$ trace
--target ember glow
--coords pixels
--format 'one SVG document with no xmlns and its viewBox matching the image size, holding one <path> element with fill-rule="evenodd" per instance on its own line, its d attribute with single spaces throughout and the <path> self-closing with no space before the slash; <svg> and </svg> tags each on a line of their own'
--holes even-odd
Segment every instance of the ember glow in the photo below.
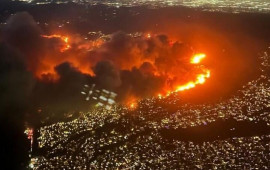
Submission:
<svg viewBox="0 0 270 170">
<path fill-rule="evenodd" d="M 64 52 L 71 48 L 70 44 L 69 43 L 69 37 L 56 34 L 52 34 L 54 35 L 42 35 L 43 38 L 47 38 L 50 39 L 54 38 L 61 39 L 64 43 L 65 45 L 64 46 L 60 48 L 60 52 Z"/>
<path fill-rule="evenodd" d="M 49 44 L 53 42 L 55 40 L 57 40 L 59 44 L 58 44 L 54 42 L 53 46 L 55 47 L 55 50 L 51 50 L 47 51 L 47 54 L 44 54 L 43 59 L 41 62 L 43 67 L 39 67 L 35 74 L 38 78 L 41 78 L 41 80 L 44 75 L 49 75 L 50 80 L 56 80 L 60 77 L 56 74 L 55 69 L 55 67 L 60 64 L 64 62 L 68 62 L 72 64 L 72 66 L 73 66 L 79 69 L 79 71 L 86 74 L 93 75 L 92 70 L 91 70 L 89 65 L 80 63 L 80 62 L 70 50 L 71 48 L 71 44 L 76 42 L 74 37 L 73 42 L 71 42 L 71 37 L 72 35 L 53 34 L 51 35 L 40 35 L 41 37 L 45 39 L 50 40 Z M 94 42 L 88 43 L 82 43 L 81 44 L 76 46 L 76 49 L 83 51 L 84 50 L 85 51 L 89 50 L 89 48 L 93 48 L 101 44 L 101 41 L 94 45 Z M 64 54 L 58 54 L 60 53 L 58 52 L 62 53 Z M 90 43 L 90 47 L 89 46 Z"/>
<path fill-rule="evenodd" d="M 160 99 L 170 96 L 173 93 L 181 92 L 182 91 L 189 90 L 196 87 L 196 86 L 200 84 L 204 84 L 206 81 L 206 79 L 210 78 L 210 73 L 211 73 L 209 69 L 205 68 L 205 66 L 203 65 L 199 65 L 201 62 L 206 56 L 206 54 L 200 53 L 199 54 L 192 55 L 194 56 L 190 59 L 190 64 L 194 65 L 199 68 L 201 69 L 202 73 L 196 75 L 196 79 L 192 81 L 189 81 L 185 84 L 177 86 L 174 90 L 167 90 L 166 95 L 162 95 L 162 93 L 160 93 L 156 96 Z M 136 109 L 137 104 L 134 99 L 131 103 L 131 101 L 126 105 L 129 106 L 130 111 L 131 110 Z"/>
<path fill-rule="evenodd" d="M 137 105 L 138 104 L 134 102 L 130 104 L 130 109 L 135 109 Z"/>
<path fill-rule="evenodd" d="M 207 56 L 205 54 L 201 53 L 199 54 L 195 54 L 191 59 L 190 63 L 193 64 L 197 64 L 201 62 L 201 60 L 205 58 Z"/>
</svg>

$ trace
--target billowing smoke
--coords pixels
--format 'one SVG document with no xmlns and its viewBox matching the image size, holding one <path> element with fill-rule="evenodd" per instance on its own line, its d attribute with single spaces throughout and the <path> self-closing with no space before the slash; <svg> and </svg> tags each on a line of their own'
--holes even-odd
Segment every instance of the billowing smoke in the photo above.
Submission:
<svg viewBox="0 0 270 170">
<path fill-rule="evenodd" d="M 122 32 L 118 32 L 110 36 L 110 40 L 106 42 L 98 48 L 91 51 L 88 56 L 85 57 L 84 60 L 94 65 L 94 73 L 98 80 L 100 85 L 111 89 L 115 89 L 120 95 L 121 100 L 126 98 L 128 96 L 132 96 L 136 98 L 148 97 L 151 96 L 156 95 L 166 89 L 171 89 L 178 84 L 187 80 L 187 77 L 191 77 L 188 73 L 192 72 L 192 68 L 189 62 L 189 58 L 192 54 L 193 51 L 187 46 L 178 42 L 173 42 L 165 35 L 157 35 L 152 37 L 140 36 L 136 38 Z"/>
<path fill-rule="evenodd" d="M 127 103 L 132 99 L 138 99 L 146 97 L 155 96 L 160 93 L 165 93 L 191 78 L 196 74 L 196 70 L 190 65 L 189 60 L 193 53 L 190 47 L 182 43 L 175 41 L 171 41 L 167 35 L 157 35 L 141 34 L 136 36 L 122 32 L 117 32 L 107 36 L 106 38 L 99 38 L 91 40 L 86 40 L 78 35 L 66 35 L 50 33 L 45 34 L 30 15 L 25 12 L 21 12 L 11 16 L 4 27 L 2 33 L 2 42 L 16 51 L 19 57 L 10 61 L 13 65 L 20 61 L 28 74 L 32 73 L 33 82 L 36 82 L 31 86 L 26 84 L 26 87 L 32 87 L 29 94 L 32 104 L 36 110 L 41 110 L 55 114 L 59 112 L 78 111 L 86 107 L 80 92 L 85 84 L 95 83 L 98 88 L 105 89 L 116 92 L 118 102 Z M 27 81 L 28 76 L 19 75 L 22 81 Z M 18 85 L 23 85 L 18 79 Z M 24 91 L 28 93 L 29 89 Z M 24 74 L 22 72 L 17 74 Z"/>
<path fill-rule="evenodd" d="M 62 118 L 66 114 L 88 109 L 89 105 L 80 93 L 84 84 L 96 84 L 98 88 L 103 88 L 118 93 L 117 101 L 122 103 L 167 92 L 179 85 L 193 79 L 201 71 L 201 67 L 195 67 L 190 64 L 190 57 L 195 53 L 190 46 L 179 41 L 172 40 L 169 36 L 163 34 L 154 35 L 143 33 L 139 35 L 116 32 L 101 38 L 87 40 L 80 35 L 70 34 L 63 32 L 46 32 L 41 29 L 32 16 L 25 12 L 21 12 L 11 16 L 5 25 L 1 25 L 0 32 L 0 121 L 2 138 L 8 142 L 2 146 L 1 151 L 11 147 L 14 152 L 6 151 L 0 153 L 2 158 L 8 158 L 18 156 L 17 152 L 18 143 L 10 144 L 10 141 L 23 141 L 14 139 L 21 138 L 25 117 L 29 116 L 33 119 L 32 124 L 36 124 L 34 116 L 45 116 L 41 118 L 46 121 L 49 116 Z M 231 15 L 219 27 L 209 28 L 216 25 L 218 18 L 208 25 L 208 20 L 202 20 L 196 13 L 196 17 L 183 17 L 181 23 L 177 14 L 174 19 L 162 14 L 154 20 L 149 16 L 142 22 L 134 22 L 131 30 L 137 29 L 134 24 L 138 24 L 140 29 L 149 25 L 148 29 L 152 30 L 161 27 L 172 35 L 173 31 L 176 38 L 179 33 L 182 40 L 188 41 L 203 50 L 208 49 L 207 53 L 213 56 L 212 65 L 217 63 L 215 72 L 217 76 L 213 75 L 211 86 L 207 86 L 214 93 L 219 90 L 219 94 L 226 94 L 232 87 L 236 89 L 235 83 L 227 84 L 228 80 L 234 80 L 238 83 L 240 73 L 249 78 L 254 70 L 250 68 L 254 63 L 251 55 L 256 54 L 258 47 L 252 37 L 243 36 L 242 33 L 247 34 L 246 30 L 256 30 L 256 35 L 265 36 L 267 33 L 262 33 L 253 27 L 249 16 L 246 22 L 248 24 L 236 29 L 229 28 L 242 22 L 234 19 L 235 24 L 230 25 Z M 196 94 L 196 98 L 206 99 L 208 90 L 204 92 Z M 217 34 L 215 28 L 227 30 Z M 21 169 L 18 167 L 12 168 L 10 164 L 6 169 Z M 206 22 L 203 28 L 199 22 Z M 218 69 L 222 70 L 222 74 L 218 74 Z M 197 20 L 189 20 L 197 17 Z M 162 22 L 159 26 L 156 22 Z M 249 61 L 247 65 L 244 61 Z M 129 24 L 131 22 L 123 22 Z M 230 36 L 230 39 L 225 36 Z M 237 58 L 242 55 L 242 58 Z M 223 59 L 220 61 L 213 61 Z"/>
<path fill-rule="evenodd" d="M 81 111 L 88 108 L 89 103 L 84 102 L 84 99 L 80 92 L 84 84 L 89 84 L 93 83 L 92 77 L 86 74 L 81 73 L 77 68 L 73 67 L 71 63 L 65 62 L 55 67 L 55 71 L 59 78 L 55 81 L 51 81 L 51 79 L 45 76 L 41 79 L 38 79 L 36 83 L 32 97 L 33 105 L 34 103 L 35 108 L 39 109 L 43 112 L 47 114 L 44 115 L 47 116 L 62 118 L 64 114 L 72 113 L 75 111 Z"/>
<path fill-rule="evenodd" d="M 166 77 L 158 76 L 156 76 L 152 74 L 147 74 L 147 72 L 143 72 L 146 70 L 139 69 L 134 67 L 131 71 L 127 70 L 122 70 L 121 73 L 122 84 L 121 85 L 117 90 L 118 94 L 120 94 L 121 99 L 119 100 L 129 102 L 129 100 L 153 96 L 156 96 L 159 91 L 163 88 L 166 82 Z M 144 63 L 143 66 L 145 65 Z"/>
<path fill-rule="evenodd" d="M 29 103 L 28 102 L 31 95 L 34 83 L 34 80 L 31 73 L 27 71 L 23 58 L 23 56 L 18 53 L 15 49 L 4 43 L 0 43 L 0 100 L 0 113 L 4 113 L 8 110 L 24 110 Z M 14 116 L 10 115 L 2 114 L 0 116 Z M 21 114 L 14 117 L 20 116 L 19 117 L 23 118 Z M 18 114 L 22 113 L 21 112 L 17 112 Z"/>
<path fill-rule="evenodd" d="M 0 155 L 2 164 L 1 167 L 5 169 L 22 169 L 23 166 L 26 167 L 27 160 L 28 158 L 27 149 L 27 142 L 24 133 L 23 135 L 24 127 L 25 113 L 26 113 L 30 104 L 30 99 L 34 85 L 34 80 L 31 73 L 27 69 L 22 56 L 17 50 L 10 46 L 0 41 L 0 128 L 1 138 L 4 139 L 1 143 L 0 149 L 1 149 Z"/>
<path fill-rule="evenodd" d="M 40 36 L 42 33 L 41 29 L 39 28 L 37 24 L 34 20 L 32 16 L 25 12 L 21 12 L 16 14 L 8 19 L 7 23 L 3 29 L 2 35 L 3 39 L 4 42 L 19 50 L 24 57 L 24 59 L 27 64 L 27 68 L 32 71 L 36 71 L 38 66 L 40 66 L 43 55 L 46 49 L 44 47 L 44 42 L 42 38 Z"/>
<path fill-rule="evenodd" d="M 101 61 L 97 63 L 93 69 L 95 75 L 96 83 L 102 88 L 104 88 L 110 90 L 114 90 L 121 85 L 121 79 L 119 70 L 117 70 L 117 69 L 111 62 L 107 61 Z"/>
</svg>

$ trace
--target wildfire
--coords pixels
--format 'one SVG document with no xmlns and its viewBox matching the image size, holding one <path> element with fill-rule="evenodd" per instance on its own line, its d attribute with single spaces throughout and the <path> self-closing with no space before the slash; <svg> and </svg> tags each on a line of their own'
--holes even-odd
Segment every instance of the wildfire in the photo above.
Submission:
<svg viewBox="0 0 270 170">
<path fill-rule="evenodd" d="M 187 90 L 193 88 L 197 85 L 200 84 L 204 84 L 206 80 L 206 79 L 210 77 L 210 70 L 206 69 L 202 69 L 203 73 L 199 74 L 196 76 L 196 80 L 195 81 L 191 81 L 183 85 L 178 86 L 174 92 L 177 92 Z M 204 59 L 206 56 L 206 54 L 200 53 L 201 54 L 196 54 L 191 58 L 190 63 L 193 64 L 199 64 L 203 58 Z"/>
<path fill-rule="evenodd" d="M 149 39 L 152 37 L 150 33 L 146 34 L 146 37 Z"/>
<path fill-rule="evenodd" d="M 190 81 L 187 83 L 183 85 L 177 86 L 175 90 L 173 91 L 167 91 L 167 95 L 165 96 L 169 96 L 171 93 L 175 92 L 178 92 L 191 89 L 197 87 L 195 86 L 199 84 L 203 84 L 207 81 L 205 80 L 210 77 L 210 70 L 203 67 L 202 72 L 204 72 L 197 75 L 195 80 L 194 81 Z M 190 63 L 193 64 L 199 64 L 203 58 L 204 59 L 206 56 L 206 54 L 200 53 L 199 54 L 195 54 L 190 60 Z M 164 97 L 160 94 L 158 94 L 158 98 L 161 98 Z"/>
<path fill-rule="evenodd" d="M 201 60 L 205 58 L 207 56 L 205 54 L 201 53 L 200 54 L 196 54 L 191 58 L 190 63 L 193 64 L 197 64 L 201 62 Z"/>
<path fill-rule="evenodd" d="M 64 62 L 72 63 L 73 66 L 79 69 L 82 73 L 86 73 L 92 75 L 90 76 L 95 76 L 91 67 L 97 63 L 94 62 L 99 62 L 98 58 L 92 63 L 83 63 L 78 59 L 86 53 L 81 51 L 90 51 L 94 49 L 97 49 L 93 55 L 99 55 L 99 53 L 103 54 L 103 50 L 107 48 L 102 46 L 106 41 L 105 39 L 101 38 L 94 40 L 87 40 L 78 38 L 74 35 L 72 41 L 73 47 L 82 53 L 74 54 L 79 56 L 75 58 L 73 54 L 75 50 L 73 51 L 69 50 L 71 47 L 70 37 L 58 34 L 54 34 L 50 35 L 41 35 L 41 37 L 48 39 L 54 39 L 59 40 L 61 45 L 57 47 L 62 52 L 66 52 L 64 58 L 57 58 L 53 56 L 60 54 L 58 53 L 50 53 L 49 57 L 41 63 L 46 66 L 37 71 L 37 76 L 48 75 L 56 79 L 59 78 L 55 74 L 54 67 Z M 184 84 L 179 84 L 180 79 L 178 79 L 178 67 L 174 65 L 175 69 L 171 69 L 174 71 L 168 71 L 166 82 L 163 84 L 165 85 L 157 96 L 158 98 L 162 98 L 170 95 L 175 92 L 185 91 L 194 88 L 200 84 L 204 84 L 210 76 L 210 70 L 200 63 L 201 61 L 206 58 L 206 54 L 202 53 L 197 53 L 192 56 L 187 64 L 188 64 L 190 68 L 195 68 L 196 73 L 192 71 L 193 78 L 189 81 Z M 144 62 L 150 63 L 153 67 L 149 74 L 152 74 L 157 77 L 161 77 L 163 74 L 163 65 L 159 71 L 159 66 L 156 66 L 155 61 L 156 58 L 150 59 L 143 56 L 139 56 L 140 59 L 135 62 L 126 62 L 128 61 L 121 62 L 125 59 L 122 58 L 116 61 L 120 61 L 119 67 L 122 69 L 130 69 L 134 67 L 139 67 Z M 137 105 L 136 98 L 124 103 L 127 107 L 131 109 L 136 109 Z M 144 35 L 144 40 L 146 39 L 155 38 L 155 35 L 151 35 L 149 32 Z M 170 50 L 177 41 L 169 41 L 169 46 L 170 47 L 166 46 L 166 50 Z M 170 67 L 167 62 L 164 67 Z M 127 54 L 132 56 L 133 52 Z M 137 54 L 144 54 L 144 51 Z M 103 58 L 103 55 L 100 55 L 100 58 Z M 144 50 L 143 48 L 138 50 Z"/>
<path fill-rule="evenodd" d="M 131 109 L 134 109 L 136 107 L 136 103 L 131 103 L 130 106 Z"/>
<path fill-rule="evenodd" d="M 187 90 L 193 88 L 198 84 L 204 84 L 206 80 L 206 79 L 210 77 L 210 70 L 204 70 L 204 73 L 202 74 L 197 75 L 196 80 L 197 81 L 191 81 L 186 84 L 180 86 L 179 85 L 175 91 L 176 92 Z"/>
<path fill-rule="evenodd" d="M 61 49 L 60 47 L 60 52 L 64 52 L 72 47 L 70 46 L 69 41 L 69 37 L 56 34 L 52 34 L 54 35 L 42 35 L 42 37 L 50 39 L 55 38 L 61 39 L 64 43 L 65 44 Z"/>
<path fill-rule="evenodd" d="M 134 96 L 129 96 L 129 97 L 124 104 L 129 110 L 135 110 L 137 108 L 138 104 L 138 98 Z"/>
<path fill-rule="evenodd" d="M 135 110 L 137 108 L 138 104 L 137 102 L 139 101 L 133 101 L 131 102 L 130 102 L 126 104 L 125 104 L 129 110 Z"/>
</svg>

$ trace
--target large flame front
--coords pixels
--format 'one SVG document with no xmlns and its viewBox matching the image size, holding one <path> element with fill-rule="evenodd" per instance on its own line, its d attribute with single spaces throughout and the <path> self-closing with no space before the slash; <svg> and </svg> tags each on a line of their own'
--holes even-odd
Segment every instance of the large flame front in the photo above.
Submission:
<svg viewBox="0 0 270 170">
<path fill-rule="evenodd" d="M 207 78 L 210 78 L 210 70 L 204 67 L 206 66 L 202 65 L 199 65 L 199 67 L 202 71 L 202 73 L 196 75 L 196 79 L 185 84 L 177 86 L 176 87 L 174 90 L 168 90 L 166 96 L 168 96 L 174 93 L 191 89 L 197 87 L 195 86 L 199 84 L 203 84 L 205 83 Z M 194 56 L 190 59 L 190 64 L 193 64 L 197 66 L 201 63 L 202 59 L 204 59 L 206 56 L 207 55 L 203 53 L 199 53 L 199 54 L 192 55 Z M 129 105 L 129 109 L 135 109 L 137 105 L 137 103 L 133 101 L 131 102 L 129 102 L 128 107 Z M 156 96 L 160 99 L 165 97 L 160 93 Z"/>
<path fill-rule="evenodd" d="M 113 53 L 118 52 L 115 49 L 113 38 L 112 36 L 108 36 L 109 41 L 106 43 L 107 39 L 101 37 L 93 40 L 84 39 L 73 36 L 67 36 L 56 34 L 51 35 L 40 35 L 46 39 L 55 39 L 60 41 L 60 46 L 56 46 L 57 51 L 62 52 L 64 57 L 54 57 L 60 54 L 58 52 L 50 53 L 47 58 L 43 62 L 44 67 L 37 71 L 37 76 L 41 77 L 44 75 L 50 75 L 44 78 L 53 78 L 58 76 L 55 73 L 55 66 L 56 66 L 64 62 L 69 62 L 81 72 L 95 76 L 92 69 L 96 63 L 106 59 L 111 60 L 122 70 L 130 70 L 135 67 L 141 69 L 142 67 L 142 75 L 162 79 L 163 75 L 165 78 L 161 88 L 160 86 L 158 97 L 161 98 L 168 96 L 173 93 L 188 90 L 194 88 L 200 84 L 204 84 L 210 76 L 210 70 L 200 63 L 206 58 L 206 54 L 200 53 L 194 54 L 188 61 L 190 62 L 182 62 L 183 65 L 187 66 L 190 70 L 186 71 L 192 75 L 185 77 L 180 76 L 185 76 L 178 65 L 173 62 L 174 56 L 177 60 L 179 54 L 173 52 L 173 47 L 178 42 L 169 41 L 168 43 L 160 44 L 160 43 L 156 45 L 157 50 L 149 54 L 144 52 L 145 48 L 141 48 L 140 42 L 142 41 L 146 43 L 151 40 L 159 42 L 159 38 L 155 37 L 150 34 L 146 34 L 138 42 L 136 38 L 130 39 L 131 43 L 135 44 L 136 48 L 128 47 L 131 50 L 122 51 L 118 54 L 123 56 L 128 55 L 132 56 L 125 61 L 126 57 L 114 57 Z M 137 105 L 136 102 L 140 97 L 132 94 L 133 97 L 128 96 L 125 102 L 131 109 L 135 109 Z M 164 60 L 159 54 L 160 52 L 165 50 L 169 56 L 170 54 L 170 59 L 166 60 L 166 63 L 160 64 L 157 60 L 161 61 Z M 93 51 L 92 55 L 97 55 L 94 57 L 89 57 L 93 60 L 86 60 L 85 54 L 89 55 L 88 51 Z M 148 70 L 141 66 L 146 63 L 150 63 L 153 68 Z M 171 62 L 174 69 L 169 69 Z M 185 79 L 187 83 L 180 84 Z M 155 53 L 157 53 L 158 57 L 155 57 Z M 73 41 L 71 46 L 71 40 Z M 72 48 L 75 50 L 70 50 Z M 75 55 L 79 57 L 74 57 Z"/>
<path fill-rule="evenodd" d="M 193 81 L 189 81 L 188 83 L 181 85 L 177 86 L 175 90 L 167 92 L 167 96 L 174 92 L 177 92 L 191 89 L 195 87 L 199 84 L 204 84 L 206 80 L 206 79 L 210 77 L 210 70 L 205 68 L 203 68 L 202 71 L 203 73 L 197 75 L 195 80 Z M 206 54 L 200 53 L 199 54 L 195 54 L 190 60 L 191 65 L 192 64 L 196 64 L 196 65 L 200 63 L 202 59 L 204 59 L 206 56 Z M 158 96 L 161 97 L 160 93 Z M 204 65 L 200 66 L 203 67 L 203 66 Z"/>
</svg>

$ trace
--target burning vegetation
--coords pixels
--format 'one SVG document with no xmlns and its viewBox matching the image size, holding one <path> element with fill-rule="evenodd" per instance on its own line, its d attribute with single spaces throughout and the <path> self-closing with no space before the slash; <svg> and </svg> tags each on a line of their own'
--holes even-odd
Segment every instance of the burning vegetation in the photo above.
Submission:
<svg viewBox="0 0 270 170">
<path fill-rule="evenodd" d="M 67 103 L 79 104 L 81 100 L 80 92 L 84 84 L 96 84 L 98 88 L 112 91 L 118 94 L 116 101 L 130 106 L 132 109 L 136 108 L 136 102 L 140 99 L 150 97 L 164 97 L 176 92 L 185 91 L 205 83 L 210 76 L 210 70 L 203 63 L 206 58 L 206 54 L 202 53 L 198 53 L 189 45 L 176 40 L 172 40 L 168 35 L 163 34 L 137 33 L 131 33 L 117 32 L 106 35 L 102 34 L 93 38 L 85 38 L 84 36 L 70 33 L 62 33 L 44 34 L 43 30 L 39 27 L 30 15 L 26 13 L 18 13 L 9 19 L 4 29 L 5 33 L 2 41 L 18 51 L 27 71 L 33 75 L 34 83 L 31 99 L 36 107 L 48 106 L 54 108 L 65 108 L 66 111 L 75 109 Z M 25 30 L 23 34 L 20 30 Z M 26 39 L 28 43 L 23 43 Z"/>
<path fill-rule="evenodd" d="M 58 34 L 46 35 L 40 35 L 51 43 L 50 40 L 60 40 L 60 45 L 56 45 L 55 52 L 44 58 L 44 64 L 49 63 L 47 68 L 50 68 L 51 72 L 46 69 L 38 73 L 41 80 L 45 77 L 54 80 L 59 78 L 55 72 L 54 68 L 62 62 L 68 62 L 81 73 L 89 74 L 100 87 L 115 91 L 121 94 L 123 103 L 132 103 L 134 108 L 134 103 L 137 99 L 149 96 L 167 96 L 174 92 L 178 92 L 194 88 L 196 85 L 205 83 L 206 79 L 210 77 L 210 70 L 200 63 L 206 58 L 206 54 L 200 53 L 196 54 L 186 45 L 177 41 L 173 42 L 165 35 L 152 35 L 148 33 L 135 36 L 132 34 L 127 34 L 119 32 L 111 35 L 107 35 L 108 40 L 106 41 L 100 37 L 94 40 L 82 40 L 82 38 L 75 38 L 74 43 L 69 37 Z M 50 56 L 58 57 L 57 55 L 63 56 L 63 58 L 57 61 Z M 121 92 L 125 88 L 125 94 Z M 57 53 L 57 49 L 61 53 L 65 54 Z M 154 89 L 149 91 L 150 87 Z M 133 80 L 129 79 L 133 76 Z M 89 47 L 87 48 L 80 48 L 82 47 Z"/>
</svg>

